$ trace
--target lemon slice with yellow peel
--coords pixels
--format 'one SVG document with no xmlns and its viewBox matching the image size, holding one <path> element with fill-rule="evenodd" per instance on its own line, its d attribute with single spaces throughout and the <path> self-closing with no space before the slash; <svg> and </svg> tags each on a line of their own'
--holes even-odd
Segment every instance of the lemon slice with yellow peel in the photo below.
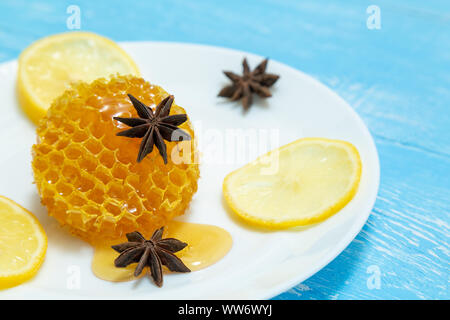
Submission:
<svg viewBox="0 0 450 320">
<path fill-rule="evenodd" d="M 37 219 L 29 212 L 10 199 L 0 196 L 0 289 L 8 288 L 20 284 L 33 277 L 39 269 L 44 259 L 47 248 L 47 237 L 42 227 Z"/>
<path fill-rule="evenodd" d="M 274 150 L 228 175 L 224 180 L 223 189 L 225 200 L 236 214 L 251 224 L 276 229 L 316 223 L 324 220 L 337 212 L 342 208 L 354 197 L 359 184 L 362 168 L 360 157 L 356 148 L 348 142 L 321 138 L 304 138 Z"/>
<path fill-rule="evenodd" d="M 93 33 L 85 32 L 69 32 L 51 36 L 38 40 L 23 51 L 19 58 L 18 79 L 17 85 L 19 101 L 24 111 L 33 122 L 37 123 L 45 114 L 54 99 L 63 93 L 72 82 L 80 80 L 90 82 L 100 77 L 104 77 L 114 74 L 130 74 L 138 76 L 139 71 L 135 63 L 129 55 L 113 41 Z"/>
</svg>

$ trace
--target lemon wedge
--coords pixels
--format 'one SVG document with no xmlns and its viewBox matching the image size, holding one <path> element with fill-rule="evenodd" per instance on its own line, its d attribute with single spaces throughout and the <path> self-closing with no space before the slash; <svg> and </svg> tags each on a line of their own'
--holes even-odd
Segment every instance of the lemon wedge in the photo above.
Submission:
<svg viewBox="0 0 450 320">
<path fill-rule="evenodd" d="M 234 212 L 248 223 L 274 229 L 305 225 L 321 222 L 337 212 L 347 204 L 355 195 L 360 181 L 362 166 L 359 154 L 356 148 L 348 142 L 321 138 L 304 138 L 274 150 L 228 175 L 224 180 L 223 187 L 224 198 Z"/>
<path fill-rule="evenodd" d="M 68 32 L 43 38 L 35 42 L 23 51 L 19 58 L 17 88 L 20 105 L 31 120 L 36 124 L 43 117 L 54 99 L 62 94 L 72 82 L 80 80 L 90 82 L 100 77 L 105 77 L 111 74 L 131 74 L 139 76 L 139 71 L 135 63 L 129 55 L 113 41 L 93 33 L 85 32 Z"/>
<path fill-rule="evenodd" d="M 44 260 L 47 248 L 47 237 L 42 227 L 37 219 L 29 212 L 10 199 L 0 196 L 0 289 L 12 287 L 24 282 L 32 277 L 36 274 Z"/>
</svg>

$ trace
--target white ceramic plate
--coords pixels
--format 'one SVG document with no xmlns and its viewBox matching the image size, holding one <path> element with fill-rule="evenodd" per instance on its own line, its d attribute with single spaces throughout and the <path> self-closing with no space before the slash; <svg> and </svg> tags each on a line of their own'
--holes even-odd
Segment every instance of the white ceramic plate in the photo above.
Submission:
<svg viewBox="0 0 450 320">
<path fill-rule="evenodd" d="M 239 102 L 233 103 L 217 97 L 217 92 L 228 82 L 221 70 L 241 71 L 241 61 L 246 55 L 252 68 L 263 59 L 252 54 L 226 49 L 207 46 L 173 43 L 134 42 L 122 44 L 138 64 L 144 78 L 160 85 L 175 96 L 177 103 L 185 107 L 196 129 L 202 154 L 201 177 L 198 191 L 193 200 L 190 211 L 182 218 L 187 221 L 217 225 L 229 231 L 233 239 L 233 248 L 220 262 L 206 269 L 188 274 L 166 274 L 164 288 L 158 288 L 145 277 L 135 282 L 113 283 L 100 280 L 93 275 L 90 269 L 92 250 L 90 246 L 62 230 L 41 205 L 32 177 L 30 148 L 35 141 L 35 128 L 20 111 L 15 94 L 17 61 L 0 64 L 0 94 L 2 121 L 0 128 L 0 194 L 13 199 L 37 215 L 48 234 L 49 244 L 45 262 L 35 278 L 17 287 L 0 292 L 0 299 L 17 298 L 55 298 L 124 299 L 128 298 L 151 299 L 267 299 L 285 291 L 313 275 L 335 258 L 354 238 L 367 220 L 376 198 L 379 184 L 379 161 L 373 140 L 365 125 L 349 105 L 332 91 L 306 74 L 274 61 L 269 61 L 268 72 L 279 74 L 281 78 L 272 89 L 273 97 L 266 100 L 257 99 L 247 114 L 243 114 Z M 268 150 L 303 137 L 309 136 L 348 140 L 358 148 L 363 162 L 363 173 L 359 189 L 354 199 L 341 211 L 324 222 L 309 228 L 274 232 L 262 231 L 248 227 L 237 220 L 228 210 L 222 199 L 222 181 L 226 174 Z"/>
</svg>

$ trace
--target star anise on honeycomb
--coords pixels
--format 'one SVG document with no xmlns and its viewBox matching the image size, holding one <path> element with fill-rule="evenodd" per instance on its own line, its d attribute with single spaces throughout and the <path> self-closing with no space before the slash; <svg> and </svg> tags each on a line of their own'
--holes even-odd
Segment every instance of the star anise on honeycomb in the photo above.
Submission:
<svg viewBox="0 0 450 320">
<path fill-rule="evenodd" d="M 243 75 L 241 76 L 229 71 L 224 71 L 224 74 L 232 81 L 231 85 L 226 86 L 219 92 L 218 96 L 229 98 L 234 101 L 242 98 L 242 105 L 245 111 L 250 107 L 253 101 L 253 92 L 263 98 L 271 97 L 271 93 L 269 89 L 279 78 L 279 76 L 274 74 L 266 73 L 267 63 L 268 65 L 268 59 L 264 60 L 251 72 L 246 58 L 245 57 L 242 64 L 243 66 Z"/>
<path fill-rule="evenodd" d="M 158 148 L 159 152 L 163 158 L 166 165 L 167 163 L 167 149 L 164 140 L 171 141 L 176 141 L 191 140 L 190 134 L 177 127 L 187 120 L 187 114 L 181 114 L 169 115 L 174 99 L 174 95 L 170 95 L 161 101 L 156 107 L 155 111 L 150 108 L 130 94 L 127 94 L 138 114 L 139 118 L 128 118 L 116 117 L 112 118 L 133 128 L 117 133 L 118 136 L 123 136 L 131 138 L 142 138 L 138 155 L 137 162 L 141 162 L 145 156 L 152 152 L 154 144 Z"/>
<path fill-rule="evenodd" d="M 134 273 L 135 277 L 139 276 L 147 265 L 150 269 L 151 276 L 157 286 L 161 287 L 163 283 L 162 265 L 165 265 L 171 272 L 190 272 L 190 270 L 174 253 L 186 248 L 187 244 L 175 238 L 162 238 L 164 226 L 154 232 L 151 239 L 147 240 L 137 231 L 126 234 L 128 242 L 112 246 L 112 248 L 121 254 L 114 261 L 116 267 L 122 268 L 127 266 L 132 263 L 138 263 Z"/>
</svg>

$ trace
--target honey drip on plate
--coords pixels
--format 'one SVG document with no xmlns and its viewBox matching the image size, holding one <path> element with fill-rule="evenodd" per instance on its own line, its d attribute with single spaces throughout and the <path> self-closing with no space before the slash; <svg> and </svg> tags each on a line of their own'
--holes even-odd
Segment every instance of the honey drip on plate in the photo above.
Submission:
<svg viewBox="0 0 450 320">
<path fill-rule="evenodd" d="M 191 271 L 196 271 L 207 267 L 215 263 L 225 256 L 230 249 L 232 244 L 232 239 L 230 234 L 225 230 L 216 226 L 175 221 L 171 221 L 165 229 L 163 238 L 173 237 L 189 244 L 188 246 L 176 254 Z M 92 264 L 92 270 L 95 276 L 101 279 L 114 282 L 129 281 L 136 279 L 133 274 L 137 264 L 132 264 L 125 268 L 118 268 L 114 266 L 114 261 L 119 254 L 111 248 L 111 245 L 128 241 L 124 238 L 110 243 L 105 243 L 94 246 L 94 254 Z M 148 270 L 144 270 L 141 276 L 144 276 Z M 165 267 L 163 272 L 169 272 Z"/>
</svg>

